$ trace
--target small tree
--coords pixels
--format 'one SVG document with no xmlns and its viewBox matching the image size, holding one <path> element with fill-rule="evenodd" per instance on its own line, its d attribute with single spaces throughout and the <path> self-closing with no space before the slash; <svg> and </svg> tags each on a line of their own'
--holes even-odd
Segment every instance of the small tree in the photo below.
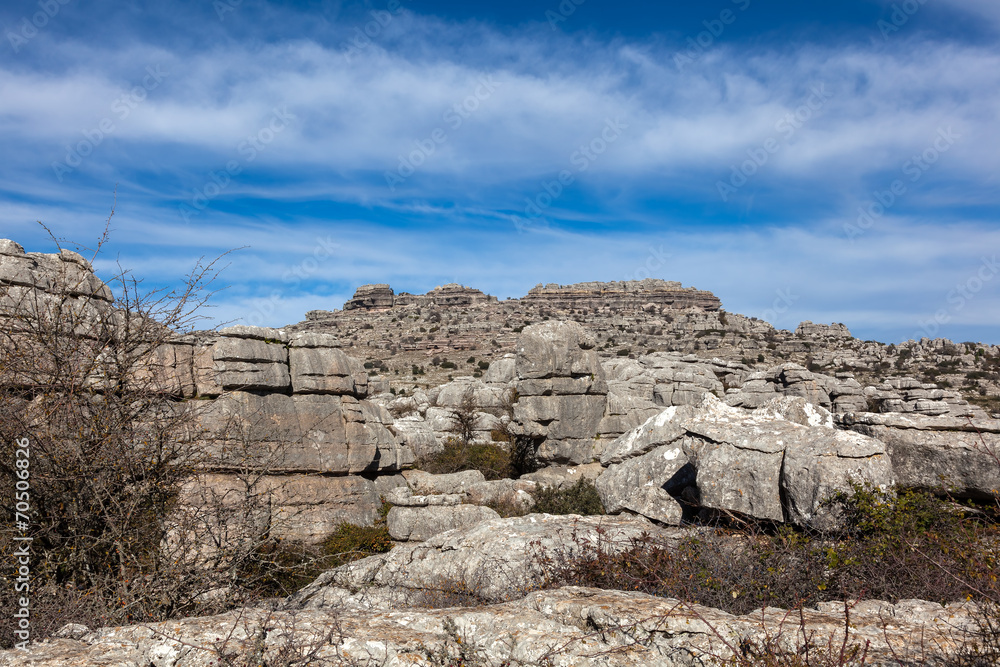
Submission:
<svg viewBox="0 0 1000 667">
<path fill-rule="evenodd" d="M 452 409 L 450 430 L 456 437 L 462 445 L 468 445 L 473 441 L 479 421 L 479 412 L 473 388 L 469 386 L 465 390 L 457 407 Z"/>
</svg>

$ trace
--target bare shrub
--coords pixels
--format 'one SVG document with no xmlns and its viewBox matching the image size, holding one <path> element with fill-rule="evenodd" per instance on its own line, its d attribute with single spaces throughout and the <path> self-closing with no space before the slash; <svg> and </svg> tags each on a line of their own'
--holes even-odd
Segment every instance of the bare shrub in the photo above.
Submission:
<svg viewBox="0 0 1000 667">
<path fill-rule="evenodd" d="M 182 398 L 182 382 L 171 365 L 177 335 L 191 329 L 216 277 L 215 263 L 198 264 L 179 290 L 143 292 L 138 281 L 122 270 L 109 281 L 115 293 L 113 305 L 104 285 L 94 281 L 80 256 L 64 253 L 47 268 L 56 272 L 47 291 L 6 282 L 0 289 L 0 476 L 15 481 L 13 442 L 26 437 L 30 448 L 32 575 L 36 591 L 53 587 L 92 596 L 86 607 L 114 622 L 157 618 L 172 613 L 177 602 L 171 577 L 162 576 L 169 565 L 160 558 L 159 546 L 166 529 L 164 521 L 176 500 L 180 486 L 198 460 L 182 436 L 199 406 Z M 12 515 L 4 514 L 2 531 L 8 535 L 16 533 Z M 36 627 L 46 624 L 36 611 Z M 107 240 L 107 231 L 98 244 L 98 252 Z M 14 589 L 5 581 L 4 596 Z"/>
<path fill-rule="evenodd" d="M 213 487 L 202 482 L 211 456 L 198 426 L 211 402 L 191 400 L 195 388 L 185 369 L 193 347 L 180 337 L 194 328 L 217 276 L 216 261 L 197 265 L 178 290 L 149 291 L 122 269 L 105 284 L 95 280 L 82 256 L 65 253 L 42 258 L 49 283 L 36 290 L 13 279 L 0 282 L 0 474 L 13 489 L 17 473 L 12 449 L 17 439 L 27 438 L 30 449 L 30 504 L 32 637 L 39 640 L 69 621 L 97 627 L 160 620 L 190 613 L 208 613 L 295 589 L 322 555 L 317 548 L 277 538 L 270 509 L 282 485 L 267 474 L 279 465 L 283 450 L 265 446 L 271 439 L 255 425 L 233 420 L 211 435 L 229 448 L 227 485 Z M 12 567 L 0 572 L 0 609 L 17 607 Z M 13 537 L 26 533 L 7 512 L 0 522 L 0 547 L 11 554 Z M 0 618 L 0 644 L 11 646 L 11 618 Z M 96 257 L 107 242 L 107 229 L 92 256 Z"/>
<path fill-rule="evenodd" d="M 989 601 L 997 594 L 995 549 L 987 547 L 1000 536 L 995 525 L 976 514 L 957 513 L 952 504 L 926 493 L 906 492 L 894 496 L 860 488 L 845 504 L 846 529 L 837 537 L 816 536 L 785 526 L 769 531 L 745 523 L 742 530 L 709 529 L 675 543 L 663 543 L 652 537 L 634 541 L 627 550 L 606 551 L 590 545 L 576 559 L 550 559 L 550 585 L 574 584 L 610 589 L 641 591 L 744 614 L 764 606 L 791 608 L 834 600 L 870 598 L 894 601 L 911 597 L 944 603 L 971 599 Z"/>
</svg>

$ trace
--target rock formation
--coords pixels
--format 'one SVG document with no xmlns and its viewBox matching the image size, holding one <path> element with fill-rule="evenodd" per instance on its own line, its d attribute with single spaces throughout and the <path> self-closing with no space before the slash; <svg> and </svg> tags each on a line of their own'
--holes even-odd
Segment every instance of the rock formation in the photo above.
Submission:
<svg viewBox="0 0 1000 667">
<path fill-rule="evenodd" d="M 360 309 L 368 310 L 393 308 L 395 297 L 392 288 L 387 284 L 377 284 L 373 285 L 363 285 L 357 289 L 353 298 L 344 304 L 344 311 Z"/>
<path fill-rule="evenodd" d="M 884 445 L 874 438 L 835 429 L 830 413 L 801 399 L 778 398 L 752 412 L 730 407 L 708 393 L 698 406 L 671 407 L 611 443 L 600 460 L 608 468 L 597 480 L 597 487 L 608 512 L 627 510 L 664 523 L 680 524 L 683 510 L 676 498 L 698 499 L 689 503 L 704 508 L 822 529 L 833 528 L 835 519 L 823 502 L 837 492 L 850 492 L 852 483 L 887 489 L 895 484 L 893 468 Z"/>
<path fill-rule="evenodd" d="M 418 306 L 464 307 L 497 302 L 497 298 L 485 294 L 479 290 L 452 283 L 436 287 L 431 291 L 423 295 L 415 295 L 404 292 L 396 295 L 391 287 L 387 284 L 363 285 L 357 289 L 353 298 L 344 304 L 344 310 L 384 310 L 396 307 Z"/>
<path fill-rule="evenodd" d="M 608 283 L 594 282 L 579 283 L 565 286 L 555 284 L 539 285 L 531 289 L 522 300 L 527 304 L 566 310 L 570 309 L 653 310 L 673 310 L 696 309 L 704 311 L 719 311 L 722 302 L 710 292 L 689 288 L 683 288 L 680 282 L 666 281 L 651 278 L 639 281 L 612 282 Z"/>
<path fill-rule="evenodd" d="M 898 483 L 905 488 L 933 489 L 945 488 L 960 496 L 982 499 L 1000 498 L 1000 419 L 978 419 L 891 413 L 886 414 L 862 413 L 840 415 L 837 420 L 841 425 L 885 443 Z"/>
<path fill-rule="evenodd" d="M 518 341 L 515 365 L 517 400 L 514 410 L 514 418 L 526 435 L 541 441 L 537 454 L 542 463 L 564 463 L 579 464 L 592 462 L 600 453 L 600 442 L 596 438 L 607 400 L 607 387 L 603 369 L 594 350 L 594 340 L 579 324 L 568 322 L 547 322 L 526 328 Z"/>
</svg>

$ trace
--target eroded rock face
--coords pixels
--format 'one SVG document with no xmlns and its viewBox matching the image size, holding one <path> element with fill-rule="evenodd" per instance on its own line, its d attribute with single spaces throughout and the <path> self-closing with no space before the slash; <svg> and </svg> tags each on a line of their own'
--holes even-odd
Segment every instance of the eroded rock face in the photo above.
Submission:
<svg viewBox="0 0 1000 667">
<path fill-rule="evenodd" d="M 59 254 L 37 253 L 25 253 L 21 245 L 6 239 L 0 239 L 0 286 L 12 286 L 30 288 L 54 295 L 68 295 L 74 297 L 81 297 L 111 304 L 113 297 L 110 288 L 94 274 L 91 264 L 79 254 L 68 250 L 62 250 Z"/>
<path fill-rule="evenodd" d="M 290 377 L 292 391 L 297 394 L 317 394 L 350 395 L 363 399 L 368 394 L 369 382 L 368 375 L 361 362 L 345 354 L 339 347 L 339 342 L 335 337 L 316 334 L 300 334 L 292 337 L 289 352 Z"/>
<path fill-rule="evenodd" d="M 709 312 L 717 311 L 722 307 L 719 299 L 710 292 L 682 287 L 682 283 L 651 278 L 639 281 L 604 282 L 587 282 L 564 286 L 555 284 L 537 285 L 521 300 L 527 303 L 565 309 L 576 308 L 608 308 L 634 310 L 646 309 L 650 306 L 669 310 L 696 309 Z"/>
<path fill-rule="evenodd" d="M 519 399 L 514 408 L 514 418 L 526 435 L 543 440 L 537 452 L 539 460 L 545 464 L 580 464 L 592 462 L 600 455 L 600 443 L 596 438 L 606 402 L 607 387 L 603 369 L 594 350 L 593 337 L 581 326 L 573 322 L 546 322 L 525 328 L 518 340 L 515 364 L 516 384 Z"/>
<path fill-rule="evenodd" d="M 795 332 L 797 336 L 809 338 L 821 338 L 850 339 L 852 336 L 847 326 L 841 323 L 825 324 L 814 323 L 808 320 L 800 323 Z"/>
<path fill-rule="evenodd" d="M 403 475 L 412 491 L 417 495 L 438 494 L 465 494 L 470 487 L 485 481 L 483 473 L 477 470 L 469 470 L 448 474 L 433 474 L 418 470 L 407 470 Z"/>
<path fill-rule="evenodd" d="M 280 342 L 269 343 L 259 340 L 226 336 L 222 338 L 212 347 L 212 358 L 215 363 L 214 369 L 218 374 L 218 384 L 225 390 L 261 390 L 279 392 L 289 391 L 291 384 L 288 366 L 288 349 Z"/>
<path fill-rule="evenodd" d="M 374 484 L 368 480 L 354 475 L 333 477 L 313 475 L 267 475 L 263 476 L 205 473 L 194 476 L 187 481 L 181 491 L 176 519 L 178 529 L 195 538 L 193 543 L 213 552 L 217 548 L 227 552 L 244 539 L 259 539 L 265 535 L 275 538 L 317 543 L 334 531 L 339 523 L 344 521 L 361 525 L 370 525 L 377 519 L 379 503 Z M 249 524 L 245 520 L 248 515 L 254 518 Z"/>
<path fill-rule="evenodd" d="M 632 510 L 659 521 L 678 523 L 680 512 L 667 501 L 667 496 L 680 496 L 688 485 L 702 507 L 738 513 L 764 519 L 829 530 L 835 524 L 835 512 L 822 502 L 837 491 L 850 491 L 852 481 L 887 488 L 894 483 L 892 465 L 881 441 L 834 429 L 830 413 L 799 398 L 779 398 L 752 412 L 728 406 L 709 393 L 698 406 L 672 407 L 610 444 L 602 460 L 609 467 L 596 482 L 608 511 Z M 647 505 L 658 517 L 635 508 Z"/>
<path fill-rule="evenodd" d="M 346 311 L 360 309 L 387 309 L 392 307 L 394 302 L 394 293 L 391 287 L 387 284 L 374 284 L 360 286 L 356 291 L 353 298 L 349 301 L 345 303 L 343 309 Z"/>
<path fill-rule="evenodd" d="M 977 419 L 892 413 L 857 413 L 839 416 L 839 421 L 844 426 L 885 443 L 899 484 L 911 488 L 934 489 L 945 488 L 958 495 L 986 499 L 1000 497 L 1000 421 L 992 419 Z"/>
<path fill-rule="evenodd" d="M 663 407 L 698 404 L 707 392 L 722 398 L 726 392 L 719 377 L 731 370 L 726 362 L 705 360 L 673 353 L 656 353 L 642 356 L 637 359 L 613 359 L 602 363 L 607 373 L 609 392 L 606 412 L 600 426 L 601 436 L 614 438 L 634 428 L 660 412 Z"/>
<path fill-rule="evenodd" d="M 231 392 L 211 402 L 197 417 L 202 430 L 197 439 L 211 469 L 236 471 L 246 469 L 268 470 L 272 473 L 328 473 L 395 472 L 413 463 L 412 451 L 399 445 L 386 427 L 391 418 L 373 404 L 347 396 L 263 394 L 244 392 Z"/>
<path fill-rule="evenodd" d="M 404 292 L 397 295 L 388 284 L 363 285 L 357 289 L 353 298 L 344 304 L 344 311 L 369 310 L 386 310 L 411 306 L 466 307 L 497 302 L 497 298 L 485 294 L 480 290 L 453 283 L 435 287 L 432 291 L 422 295 L 416 295 Z M 320 318 L 323 311 L 315 311 Z"/>
<path fill-rule="evenodd" d="M 533 665 L 550 664 L 560 667 L 690 667 L 728 664 L 743 640 L 771 639 L 794 656 L 807 636 L 819 647 L 866 647 L 867 665 L 923 664 L 922 650 L 932 646 L 938 655 L 955 655 L 975 623 L 976 608 L 970 604 L 944 606 L 910 599 L 894 604 L 867 600 L 851 604 L 850 633 L 844 643 L 844 608 L 842 603 L 826 603 L 798 614 L 772 607 L 740 617 L 707 607 L 642 594 L 577 587 L 532 592 L 522 599 L 498 605 L 436 609 L 378 610 L 330 607 L 280 611 L 251 609 L 215 616 L 92 631 L 79 627 L 66 638 L 32 646 L 28 652 L 0 651 L 0 667 L 55 665 L 61 667 L 154 665 L 176 667 L 207 667 L 219 663 L 218 641 L 226 637 L 225 651 L 248 660 L 260 647 L 268 665 L 293 646 L 301 647 L 297 655 L 312 651 L 311 664 L 317 667 L 351 664 L 397 667 L 452 663 Z"/>
</svg>

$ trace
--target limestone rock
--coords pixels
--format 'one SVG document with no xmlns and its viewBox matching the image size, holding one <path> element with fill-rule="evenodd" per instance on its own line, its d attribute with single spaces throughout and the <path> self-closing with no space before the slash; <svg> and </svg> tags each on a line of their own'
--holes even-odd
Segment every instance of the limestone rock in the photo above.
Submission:
<svg viewBox="0 0 1000 667">
<path fill-rule="evenodd" d="M 582 477 L 594 481 L 603 473 L 604 469 L 600 463 L 591 463 L 577 466 L 549 466 L 533 472 L 522 475 L 520 480 L 533 482 L 541 486 L 559 489 L 565 489 L 575 485 Z"/>
<path fill-rule="evenodd" d="M 795 332 L 796 335 L 807 338 L 825 338 L 848 339 L 853 338 L 846 325 L 840 323 L 828 324 L 815 324 L 810 321 L 804 321 L 800 323 Z"/>
<path fill-rule="evenodd" d="M 289 608 L 323 608 L 330 604 L 339 604 L 349 597 L 356 606 L 400 607 L 423 598 L 427 592 L 473 591 L 481 601 L 492 602 L 519 598 L 542 581 L 546 574 L 535 558 L 539 550 L 571 556 L 599 539 L 604 547 L 612 552 L 628 549 L 632 542 L 648 532 L 669 541 L 679 539 L 687 533 L 680 529 L 658 528 L 640 517 L 588 517 L 533 514 L 521 517 L 489 520 L 469 528 L 441 533 L 423 543 L 400 545 L 387 553 L 373 556 L 322 574 L 317 580 L 289 599 Z"/>
<path fill-rule="evenodd" d="M 417 460 L 424 458 L 442 450 L 443 445 L 430 423 L 418 414 L 399 418 L 394 421 L 392 428 L 400 444 L 409 448 Z"/>
<path fill-rule="evenodd" d="M 564 463 L 578 465 L 591 462 L 601 455 L 601 443 L 595 440 L 606 400 L 604 395 L 572 395 L 568 396 L 524 396 L 515 404 L 514 419 L 523 426 L 526 433 L 532 436 L 546 439 L 538 449 L 539 460 L 546 463 Z"/>
<path fill-rule="evenodd" d="M 489 385 L 507 385 L 514 382 L 516 378 L 516 356 L 512 354 L 507 354 L 502 357 L 492 362 L 482 378 L 485 383 Z"/>
<path fill-rule="evenodd" d="M 697 309 L 707 311 L 718 311 L 722 304 L 712 293 L 691 288 L 683 288 L 681 283 L 649 278 L 644 280 L 605 283 L 587 282 L 564 286 L 553 284 L 535 286 L 522 300 L 527 303 L 565 309 L 607 307 L 639 310 L 648 304 L 667 309 Z"/>
<path fill-rule="evenodd" d="M 455 506 L 393 507 L 389 512 L 387 518 L 387 529 L 394 540 L 405 541 L 423 542 L 438 534 L 454 529 L 459 530 L 466 529 L 492 519 L 499 519 L 499 515 L 492 509 L 475 505 L 453 505 Z"/>
<path fill-rule="evenodd" d="M 9 239 L 0 239 L 0 255 L 20 256 L 25 254 L 24 248 L 19 244 Z"/>
<path fill-rule="evenodd" d="M 883 444 L 872 438 L 855 438 L 853 434 L 834 429 L 829 413 L 798 398 L 776 398 L 752 413 L 729 406 L 707 393 L 699 406 L 672 407 L 609 444 L 603 460 L 609 467 L 596 483 L 609 512 L 635 508 L 641 503 L 670 505 L 665 495 L 680 496 L 688 485 L 702 507 L 747 515 L 758 518 L 824 529 L 835 527 L 836 513 L 822 502 L 837 491 L 850 491 L 852 481 L 886 487 L 894 483 L 893 469 Z M 653 495 L 645 491 L 641 499 L 629 501 L 629 494 L 642 489 L 660 489 Z"/>
<path fill-rule="evenodd" d="M 404 488 L 408 489 L 405 479 L 401 474 L 381 474 L 374 478 L 375 492 L 378 497 L 386 497 L 393 489 L 400 488 Z"/>
<path fill-rule="evenodd" d="M 414 495 L 407 485 L 390 489 L 385 495 L 385 501 L 395 506 L 408 507 L 453 506 L 460 505 L 466 497 L 460 493 L 448 494 Z"/>
<path fill-rule="evenodd" d="M 531 508 L 535 503 L 531 493 L 537 489 L 538 484 L 523 477 L 517 480 L 506 479 L 485 481 L 473 485 L 467 488 L 467 498 L 469 503 L 477 505 L 494 505 L 508 503 L 527 509 Z"/>
<path fill-rule="evenodd" d="M 786 500 L 786 520 L 801 526 L 809 526 L 821 530 L 828 530 L 838 527 L 837 509 L 826 506 L 823 501 L 840 492 L 849 492 L 853 483 L 888 490 L 894 485 L 896 479 L 891 461 L 882 442 L 860 434 L 825 428 L 811 428 L 786 446 L 781 481 Z"/>
<path fill-rule="evenodd" d="M 233 325 L 219 330 L 219 334 L 224 337 L 251 340 L 256 340 L 276 344 L 285 344 L 289 342 L 289 335 L 283 330 L 271 328 L 242 325 Z"/>
<path fill-rule="evenodd" d="M 225 474 L 205 473 L 197 475 L 186 482 L 178 499 L 179 507 L 172 520 L 176 528 L 195 538 L 190 548 L 208 548 L 201 554 L 208 557 L 214 550 L 235 551 L 242 540 L 265 535 L 275 538 L 317 543 L 333 532 L 340 522 L 371 526 L 378 515 L 378 499 L 372 482 L 357 476 L 332 477 L 299 475 L 254 477 Z M 255 535 L 246 534 L 248 529 L 256 531 Z"/>
<path fill-rule="evenodd" d="M 290 377 L 292 391 L 297 394 L 318 394 L 351 395 L 361 398 L 367 397 L 369 379 L 366 371 L 361 363 L 345 354 L 342 350 L 317 346 L 305 347 L 296 346 L 294 342 L 289 352 Z"/>
<path fill-rule="evenodd" d="M 965 419 L 954 417 L 891 413 L 856 413 L 841 416 L 840 421 L 843 425 L 885 443 L 898 483 L 907 488 L 937 489 L 943 487 L 959 495 L 985 499 L 1000 498 L 1000 466 L 997 462 L 1000 451 L 1000 421 L 991 419 Z"/>
<path fill-rule="evenodd" d="M 392 308 L 394 301 L 394 293 L 391 287 L 387 284 L 374 284 L 370 285 L 363 285 L 357 288 L 353 298 L 344 304 L 344 310 L 347 311 L 361 309 L 383 309 Z"/>
<path fill-rule="evenodd" d="M 500 409 L 503 405 L 503 390 L 498 390 L 489 386 L 484 382 L 478 379 L 470 377 L 461 377 L 441 386 L 437 394 L 436 405 L 440 407 L 454 409 L 462 407 L 464 401 L 471 401 L 478 411 L 484 411 L 492 409 Z"/>
<path fill-rule="evenodd" d="M 601 457 L 601 464 L 607 466 L 625 461 L 630 458 L 643 455 L 656 448 L 673 443 L 686 435 L 686 430 L 681 426 L 685 418 L 693 416 L 694 410 L 690 408 L 680 408 L 672 406 L 651 417 L 644 423 L 613 441 L 605 450 Z"/>
<path fill-rule="evenodd" d="M 668 492 L 674 489 L 679 490 L 690 483 L 690 474 L 686 475 L 682 472 L 688 464 L 688 458 L 680 444 L 667 444 L 625 462 L 611 465 L 596 481 L 596 486 L 606 511 L 612 514 L 628 510 L 657 521 L 673 525 L 680 525 L 683 512 L 678 502 Z"/>
<path fill-rule="evenodd" d="M 110 304 L 114 299 L 109 287 L 94 274 L 89 263 L 76 253 L 65 251 L 60 254 L 32 253 L 24 253 L 22 247 L 8 240 L 4 246 L 5 252 L 0 253 L 0 286 L 26 287 L 50 294 L 84 298 L 90 307 L 96 307 L 99 302 Z"/>
<path fill-rule="evenodd" d="M 455 663 L 536 665 L 548 662 L 561 667 L 685 667 L 730 664 L 742 638 L 773 638 L 791 655 L 801 654 L 802 637 L 809 637 L 815 646 L 842 646 L 844 626 L 842 603 L 828 603 L 796 613 L 770 607 L 744 616 L 735 616 L 715 609 L 637 593 L 574 587 L 532 592 L 522 599 L 495 605 L 436 609 L 368 610 L 357 606 L 282 610 L 244 609 L 225 614 L 118 628 L 102 628 L 73 639 L 59 639 L 31 646 L 28 651 L 0 651 L 0 667 L 55 665 L 62 667 L 149 665 L 179 667 L 207 667 L 220 661 L 214 648 L 220 637 L 227 637 L 226 652 L 246 662 L 263 648 L 263 661 L 274 665 L 295 646 L 310 652 L 310 664 L 321 667 L 350 664 L 402 667 L 432 663 L 423 656 L 433 656 L 441 664 Z M 947 655 L 956 656 L 965 632 L 975 627 L 976 608 L 970 604 L 945 606 L 906 599 L 896 604 L 867 600 L 852 603 L 847 647 L 866 646 L 866 664 L 879 667 L 921 663 L 921 647 L 931 646 Z"/>
<path fill-rule="evenodd" d="M 281 343 L 269 343 L 253 338 L 223 337 L 216 342 L 212 350 L 212 357 L 219 384 L 223 390 L 259 390 L 286 391 L 292 387 L 288 367 L 288 349 Z"/>
<path fill-rule="evenodd" d="M 431 305 L 441 307 L 470 307 L 497 301 L 496 297 L 489 296 L 477 289 L 466 287 L 455 283 L 451 283 L 442 286 L 438 286 L 424 295 L 415 295 L 404 292 L 396 296 L 394 304 L 398 306 L 419 305 L 417 306 Z"/>
<path fill-rule="evenodd" d="M 231 392 L 207 405 L 198 417 L 200 432 L 191 435 L 201 443 L 212 467 L 225 470 L 260 469 L 274 473 L 307 472 L 327 473 L 394 472 L 413 463 L 412 450 L 398 444 L 383 422 L 387 417 L 380 415 L 376 407 L 348 396 L 261 394 Z"/>
<path fill-rule="evenodd" d="M 414 493 L 423 495 L 436 494 L 464 494 L 471 486 L 486 481 L 483 473 L 477 470 L 470 470 L 447 474 L 433 474 L 417 470 L 408 470 L 403 472 L 403 476 Z"/>
<path fill-rule="evenodd" d="M 552 321 L 526 327 L 517 342 L 516 371 L 518 380 L 571 379 L 587 380 L 578 384 L 579 390 L 572 393 L 605 393 L 604 371 L 593 348 L 597 345 L 592 335 L 576 322 Z"/>
</svg>

